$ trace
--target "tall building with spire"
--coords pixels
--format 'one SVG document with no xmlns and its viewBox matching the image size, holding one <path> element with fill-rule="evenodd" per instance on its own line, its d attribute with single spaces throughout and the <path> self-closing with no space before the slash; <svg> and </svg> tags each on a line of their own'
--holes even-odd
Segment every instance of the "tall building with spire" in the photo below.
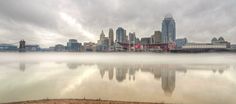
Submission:
<svg viewBox="0 0 236 104">
<path fill-rule="evenodd" d="M 103 31 L 103 29 L 100 35 L 100 38 L 97 43 L 97 49 L 95 50 L 100 51 L 108 51 L 109 45 L 109 41 L 108 37 L 105 37 L 105 35 Z"/>
<path fill-rule="evenodd" d="M 103 40 L 105 37 L 105 33 L 104 35 L 103 29 L 100 35 L 100 40 Z"/>
<path fill-rule="evenodd" d="M 162 26 L 161 41 L 162 43 L 166 43 L 175 42 L 176 38 L 176 32 L 175 21 L 171 15 L 166 15 L 163 21 L 162 22 Z"/>
</svg>

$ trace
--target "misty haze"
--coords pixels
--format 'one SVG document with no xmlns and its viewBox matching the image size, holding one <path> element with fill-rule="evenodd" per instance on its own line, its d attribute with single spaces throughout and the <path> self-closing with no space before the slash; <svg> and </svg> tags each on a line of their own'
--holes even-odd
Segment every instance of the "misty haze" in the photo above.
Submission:
<svg viewBox="0 0 236 104">
<path fill-rule="evenodd" d="M 0 0 L 0 103 L 7 104 L 236 104 L 236 0 Z"/>
</svg>

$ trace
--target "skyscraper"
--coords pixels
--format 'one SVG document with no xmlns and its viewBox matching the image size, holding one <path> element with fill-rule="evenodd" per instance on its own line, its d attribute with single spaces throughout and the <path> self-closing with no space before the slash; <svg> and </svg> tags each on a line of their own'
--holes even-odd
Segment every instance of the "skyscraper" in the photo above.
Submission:
<svg viewBox="0 0 236 104">
<path fill-rule="evenodd" d="M 126 30 L 121 27 L 119 27 L 116 31 L 116 42 L 125 43 L 126 37 Z"/>
<path fill-rule="evenodd" d="M 176 32 L 175 21 L 171 15 L 166 15 L 168 16 L 165 16 L 164 20 L 162 22 L 162 26 L 161 41 L 163 43 L 167 43 L 174 42 L 176 38 Z"/>
<path fill-rule="evenodd" d="M 109 31 L 109 47 L 113 46 L 114 44 L 114 32 L 112 28 L 110 28 Z"/>
</svg>

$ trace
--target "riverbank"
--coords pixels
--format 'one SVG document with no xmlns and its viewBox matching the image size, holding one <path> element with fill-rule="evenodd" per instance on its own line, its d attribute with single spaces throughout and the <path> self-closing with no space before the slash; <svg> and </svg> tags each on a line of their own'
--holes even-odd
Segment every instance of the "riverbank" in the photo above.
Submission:
<svg viewBox="0 0 236 104">
<path fill-rule="evenodd" d="M 43 100 L 38 100 L 24 101 L 16 102 L 2 103 L 5 104 L 165 104 L 163 103 L 144 102 L 136 102 L 120 101 L 105 100 L 95 99 L 41 99 Z"/>
</svg>

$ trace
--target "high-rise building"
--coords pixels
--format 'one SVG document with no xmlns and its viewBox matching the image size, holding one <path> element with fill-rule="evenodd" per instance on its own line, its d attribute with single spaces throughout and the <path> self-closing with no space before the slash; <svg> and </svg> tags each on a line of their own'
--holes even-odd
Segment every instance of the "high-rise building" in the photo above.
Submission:
<svg viewBox="0 0 236 104">
<path fill-rule="evenodd" d="M 110 28 L 109 31 L 108 40 L 109 38 L 109 51 L 114 51 L 114 32 L 112 28 Z"/>
<path fill-rule="evenodd" d="M 100 40 L 98 40 L 97 49 L 97 51 L 108 51 L 109 47 L 109 41 L 108 37 L 105 37 L 105 35 L 103 31 L 102 31 L 100 35 Z"/>
<path fill-rule="evenodd" d="M 156 31 L 155 30 L 154 35 L 151 36 L 151 44 L 156 44 L 161 43 L 161 32 L 160 31 Z"/>
<path fill-rule="evenodd" d="M 162 26 L 161 41 L 163 43 L 167 43 L 174 42 L 176 39 L 176 32 L 175 21 L 171 15 L 166 15 L 168 16 L 165 16 L 164 20 L 162 22 Z"/>
<path fill-rule="evenodd" d="M 100 40 L 103 40 L 105 37 L 105 33 L 104 35 L 103 29 L 100 35 Z"/>
<path fill-rule="evenodd" d="M 134 31 L 133 33 L 129 33 L 129 43 L 131 44 L 135 44 L 136 42 L 136 36 Z"/>
<path fill-rule="evenodd" d="M 114 44 L 114 32 L 112 28 L 110 28 L 109 31 L 109 46 L 113 46 Z"/>
<path fill-rule="evenodd" d="M 69 39 L 69 42 L 67 42 L 67 50 L 71 52 L 76 52 L 82 50 L 80 49 L 81 47 L 81 43 L 78 43 L 76 39 Z"/>
<path fill-rule="evenodd" d="M 119 27 L 116 31 L 116 42 L 125 43 L 126 39 L 126 30 L 121 27 Z"/>
</svg>

